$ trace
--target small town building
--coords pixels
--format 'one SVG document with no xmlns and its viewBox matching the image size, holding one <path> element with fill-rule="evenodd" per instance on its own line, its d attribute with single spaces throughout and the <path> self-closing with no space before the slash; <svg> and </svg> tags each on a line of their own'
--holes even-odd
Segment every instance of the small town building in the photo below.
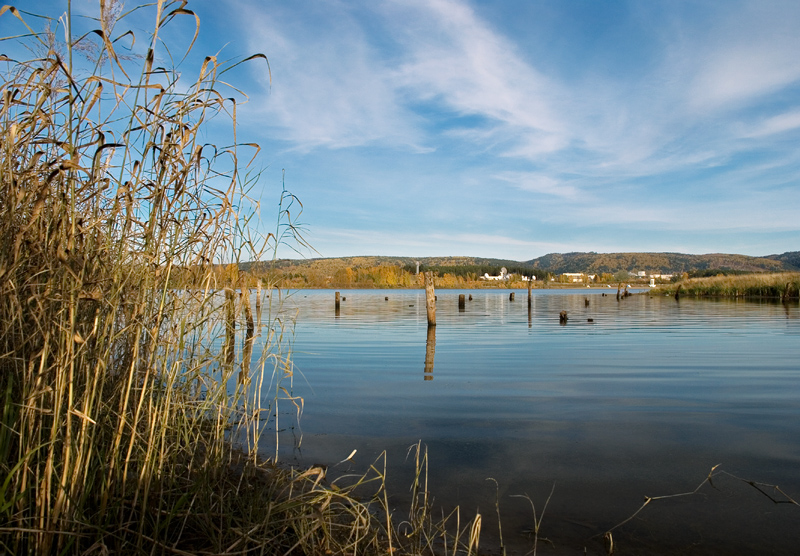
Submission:
<svg viewBox="0 0 800 556">
<path fill-rule="evenodd" d="M 564 277 L 566 282 L 584 282 L 585 273 L 562 273 L 561 277 Z"/>
<path fill-rule="evenodd" d="M 507 273 L 507 268 L 503 267 L 500 272 L 500 275 L 496 276 L 493 276 L 486 273 L 480 279 L 484 280 L 493 281 L 505 281 L 510 280 L 513 275 Z"/>
</svg>

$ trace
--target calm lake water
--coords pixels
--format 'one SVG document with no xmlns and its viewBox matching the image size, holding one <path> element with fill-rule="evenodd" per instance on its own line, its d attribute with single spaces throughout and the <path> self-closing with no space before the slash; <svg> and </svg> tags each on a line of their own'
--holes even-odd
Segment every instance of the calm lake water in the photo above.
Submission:
<svg viewBox="0 0 800 556">
<path fill-rule="evenodd" d="M 430 490 L 436 505 L 447 509 L 459 504 L 469 517 L 479 510 L 483 517 L 482 548 L 498 547 L 495 507 L 497 480 L 503 535 L 511 554 L 531 551 L 532 516 L 529 502 L 513 495 L 529 495 L 539 512 L 553 487 L 553 494 L 542 523 L 539 554 L 604 554 L 602 533 L 634 514 L 646 497 L 692 492 L 715 466 L 740 478 L 779 486 L 787 494 L 800 501 L 800 311 L 796 302 L 788 305 L 764 301 L 701 300 L 639 295 L 616 301 L 614 289 L 535 290 L 530 312 L 522 289 L 511 302 L 508 290 L 438 290 L 436 333 L 428 334 L 424 291 L 382 290 L 347 290 L 338 315 L 334 313 L 334 291 L 298 291 L 287 298 L 286 305 L 297 310 L 294 346 L 295 392 L 306 400 L 300 427 L 284 433 L 281 446 L 283 460 L 302 465 L 320 463 L 333 466 L 358 449 L 352 460 L 331 469 L 331 473 L 365 472 L 382 451 L 387 450 L 390 494 L 401 520 L 414 468 L 406 450 L 420 439 L 429 448 Z M 800 543 L 800 506 L 776 504 L 753 487 L 728 475 L 718 475 L 695 495 L 654 501 L 630 522 L 613 531 L 619 555 L 659 552 L 695 554 L 796 554 Z M 458 311 L 459 294 L 473 295 L 463 312 Z M 570 315 L 566 326 L 558 322 L 562 309 Z"/>
</svg>

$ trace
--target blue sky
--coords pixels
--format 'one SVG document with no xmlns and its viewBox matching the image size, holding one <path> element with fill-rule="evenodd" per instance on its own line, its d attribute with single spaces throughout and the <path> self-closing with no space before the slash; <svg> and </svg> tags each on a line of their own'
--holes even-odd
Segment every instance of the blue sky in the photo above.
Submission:
<svg viewBox="0 0 800 556">
<path fill-rule="evenodd" d="M 268 55 L 272 74 L 271 85 L 264 64 L 250 64 L 234 76 L 250 100 L 239 109 L 241 140 L 260 142 L 263 173 L 255 194 L 263 200 L 263 221 L 270 222 L 284 169 L 286 187 L 302 199 L 308 238 L 320 255 L 473 256 L 526 260 L 555 251 L 660 251 L 762 255 L 800 249 L 800 3 L 794 1 L 679 1 L 513 0 L 203 1 L 188 3 L 202 21 L 195 54 L 235 58 L 258 52 Z M 188 75 L 196 74 L 197 57 L 181 66 Z M 34 1 L 51 14 L 58 2 Z M 96 4 L 87 0 L 72 0 L 77 10 Z M 177 34 L 190 28 L 180 23 Z"/>
</svg>

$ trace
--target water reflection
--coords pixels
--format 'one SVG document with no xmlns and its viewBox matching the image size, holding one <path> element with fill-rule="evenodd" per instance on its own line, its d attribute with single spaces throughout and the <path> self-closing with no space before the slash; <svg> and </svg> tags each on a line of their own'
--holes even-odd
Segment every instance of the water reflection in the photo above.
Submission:
<svg viewBox="0 0 800 556">
<path fill-rule="evenodd" d="M 436 339 L 436 326 L 428 326 L 427 331 L 426 351 L 424 373 L 424 380 L 427 381 L 433 380 L 433 373 Z"/>
<path fill-rule="evenodd" d="M 432 456 L 431 487 L 439 503 L 494 508 L 494 489 L 482 490 L 486 477 L 495 477 L 508 495 L 528 493 L 538 502 L 558 483 L 545 520 L 547 538 L 565 540 L 601 532 L 629 516 L 644 495 L 672 493 L 694 488 L 717 462 L 738 475 L 779 485 L 793 496 L 800 491 L 800 341 L 800 309 L 796 303 L 732 300 L 708 300 L 636 295 L 615 301 L 615 291 L 584 290 L 572 293 L 535 290 L 530 308 L 509 301 L 508 290 L 439 291 L 438 327 L 427 328 L 424 291 L 348 291 L 347 318 L 336 323 L 330 311 L 332 291 L 299 294 L 295 362 L 305 378 L 293 386 L 306 399 L 302 463 L 337 462 L 357 447 L 356 467 L 365 468 L 386 449 L 395 493 L 406 492 L 409 484 L 401 473 L 407 447 L 421 438 Z M 792 553 L 796 515 L 760 503 L 758 492 L 735 491 L 726 483 L 723 492 L 658 504 L 614 535 L 615 540 L 629 547 L 637 533 L 663 543 L 670 531 L 700 530 L 708 538 L 693 553 L 718 546 L 735 549 L 747 531 L 763 536 L 761 552 Z M 503 532 L 519 533 L 529 526 L 530 514 L 504 497 Z M 464 313 L 457 310 L 460 293 L 475 296 Z M 423 337 L 426 343 L 423 382 L 418 381 Z M 569 326 L 558 326 L 561 310 L 568 312 Z M 692 543 L 693 539 L 676 534 L 675 543 Z M 431 380 L 437 346 L 436 381 Z"/>
</svg>

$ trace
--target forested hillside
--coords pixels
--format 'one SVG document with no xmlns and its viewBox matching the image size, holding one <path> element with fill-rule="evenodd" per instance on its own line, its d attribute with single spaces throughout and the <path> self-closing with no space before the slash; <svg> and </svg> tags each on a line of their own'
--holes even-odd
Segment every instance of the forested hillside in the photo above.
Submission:
<svg viewBox="0 0 800 556">
<path fill-rule="evenodd" d="M 580 273 L 593 274 L 606 281 L 618 280 L 620 274 L 640 272 L 680 276 L 709 276 L 719 274 L 732 274 L 791 271 L 800 269 L 800 251 L 760 257 L 731 254 L 712 254 L 696 255 L 676 253 L 589 253 L 553 253 L 528 261 L 517 261 L 469 257 L 385 257 L 373 256 L 295 260 L 287 259 L 272 262 L 242 263 L 239 268 L 256 275 L 268 276 L 288 287 L 320 287 L 401 288 L 418 286 L 417 265 L 420 271 L 434 271 L 439 287 L 466 287 L 478 283 L 484 274 L 498 275 L 503 267 L 517 277 L 535 275 L 538 280 L 559 276 L 564 273 Z"/>
<path fill-rule="evenodd" d="M 800 270 L 800 251 L 796 251 L 794 252 L 787 252 L 780 255 L 770 255 L 764 258 L 771 259 L 782 262 L 786 266 L 792 268 L 787 268 L 787 270 L 795 269 L 796 270 Z"/>
<path fill-rule="evenodd" d="M 731 254 L 711 254 L 697 255 L 674 253 L 606 253 L 582 253 L 550 254 L 527 262 L 533 268 L 558 274 L 568 272 L 613 273 L 620 271 L 645 271 L 649 273 L 678 274 L 711 270 L 749 272 L 775 272 L 795 269 L 790 262 L 770 257 L 755 257 Z"/>
</svg>

